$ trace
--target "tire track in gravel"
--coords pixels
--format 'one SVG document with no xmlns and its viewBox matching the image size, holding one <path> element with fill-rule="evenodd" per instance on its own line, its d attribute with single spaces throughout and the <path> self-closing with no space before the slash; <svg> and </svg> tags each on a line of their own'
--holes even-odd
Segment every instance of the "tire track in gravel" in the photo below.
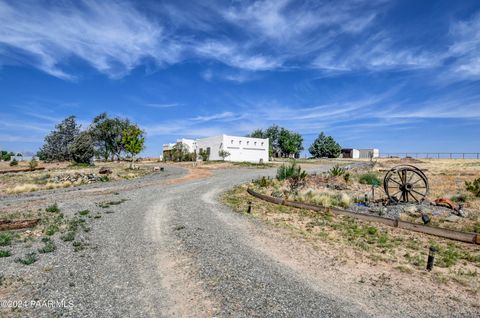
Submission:
<svg viewBox="0 0 480 318">
<path fill-rule="evenodd" d="M 177 235 L 181 241 L 181 248 L 188 253 L 198 269 L 198 278 L 204 282 L 207 290 L 215 299 L 219 306 L 217 315 L 224 317 L 317 317 L 321 316 L 334 317 L 369 316 L 358 305 L 342 298 L 334 298 L 320 289 L 315 289 L 303 278 L 286 266 L 260 249 L 251 245 L 252 238 L 246 237 L 235 223 L 250 222 L 243 217 L 230 212 L 233 218 L 222 216 L 223 211 L 216 210 L 219 205 L 215 200 L 215 195 L 218 191 L 217 186 L 226 178 L 203 180 L 189 191 L 182 193 L 169 205 L 176 211 L 172 216 L 175 223 L 185 227 L 183 231 L 178 231 Z M 249 178 L 244 175 L 237 180 Z M 224 183 L 232 183 L 231 178 Z"/>
<path fill-rule="evenodd" d="M 145 220 L 145 232 L 146 240 L 151 242 L 154 248 L 152 252 L 152 258 L 155 263 L 156 272 L 141 270 L 141 279 L 144 286 L 144 292 L 145 305 L 149 308 L 148 312 L 151 317 L 163 316 L 168 317 L 213 317 L 213 303 L 206 294 L 199 281 L 195 279 L 195 267 L 188 256 L 180 250 L 174 232 L 183 229 L 170 223 L 171 215 L 176 212 L 168 206 L 175 197 L 163 192 L 164 199 L 158 200 L 146 211 Z M 150 304 L 161 303 L 158 313 Z M 157 296 L 159 290 L 167 291 L 160 300 Z"/>
</svg>

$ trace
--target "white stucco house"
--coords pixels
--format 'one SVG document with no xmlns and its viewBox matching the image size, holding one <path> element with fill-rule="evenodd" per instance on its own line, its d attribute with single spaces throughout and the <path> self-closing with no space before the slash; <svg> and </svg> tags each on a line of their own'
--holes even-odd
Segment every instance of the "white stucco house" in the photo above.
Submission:
<svg viewBox="0 0 480 318">
<path fill-rule="evenodd" d="M 220 150 L 226 150 L 230 155 L 225 158 L 225 161 L 262 163 L 269 162 L 269 139 L 222 135 L 200 139 L 195 140 L 187 139 L 180 139 L 175 143 L 163 145 L 163 156 L 168 159 L 168 155 L 175 145 L 181 142 L 190 153 L 194 152 L 198 155 L 202 151 L 207 151 L 209 154 L 209 160 L 220 160 L 224 159 L 219 154 Z"/>
<path fill-rule="evenodd" d="M 368 149 L 363 149 L 343 148 L 341 152 L 341 157 L 344 158 L 359 159 L 363 159 L 378 158 L 379 156 L 379 149 L 374 148 Z"/>
</svg>

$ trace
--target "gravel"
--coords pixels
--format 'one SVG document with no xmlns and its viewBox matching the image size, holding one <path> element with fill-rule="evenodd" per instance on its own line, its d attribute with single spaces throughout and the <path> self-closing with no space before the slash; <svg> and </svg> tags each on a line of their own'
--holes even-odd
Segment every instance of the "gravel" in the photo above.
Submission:
<svg viewBox="0 0 480 318">
<path fill-rule="evenodd" d="M 64 216 L 71 219 L 79 211 L 88 209 L 91 218 L 85 217 L 89 232 L 79 231 L 75 240 L 85 247 L 75 253 L 72 241 L 63 242 L 58 234 L 52 238 L 57 248 L 53 253 L 40 254 L 37 262 L 28 266 L 17 263 L 13 259 L 44 246 L 40 238 L 13 244 L 11 257 L 0 258 L 0 282 L 0 300 L 28 300 L 27 307 L 12 311 L 4 306 L 0 310 L 0 316 L 29 317 L 215 317 L 359 317 L 372 316 L 373 308 L 368 313 L 364 310 L 370 304 L 359 304 L 357 300 L 339 295 L 333 296 L 328 291 L 335 282 L 315 283 L 274 256 L 255 246 L 247 231 L 238 231 L 241 226 L 263 234 L 269 226 L 243 215 L 235 213 L 217 201 L 218 195 L 232 186 L 265 175 L 274 176 L 275 169 L 258 170 L 248 169 L 215 170 L 213 177 L 168 185 L 165 180 L 185 175 L 186 169 L 170 167 L 164 171 L 140 179 L 83 186 L 79 188 L 47 191 L 1 198 L 0 208 L 31 202 L 41 201 L 45 205 L 57 202 Z M 309 172 L 320 172 L 329 169 L 325 167 L 308 167 Z M 32 307 L 31 300 L 58 302 L 53 305 L 41 302 Z M 407 316 L 423 316 L 411 313 Z"/>
</svg>

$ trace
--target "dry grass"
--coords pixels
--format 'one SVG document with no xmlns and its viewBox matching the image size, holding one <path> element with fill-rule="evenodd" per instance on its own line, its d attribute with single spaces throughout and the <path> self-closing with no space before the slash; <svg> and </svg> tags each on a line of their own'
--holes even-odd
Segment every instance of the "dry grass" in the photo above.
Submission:
<svg viewBox="0 0 480 318">
<path fill-rule="evenodd" d="M 66 174 L 85 173 L 94 173 L 98 175 L 98 171 L 100 167 L 109 167 L 113 172 L 109 177 L 110 181 L 126 179 L 131 179 L 146 175 L 153 171 L 153 165 L 159 165 L 159 163 L 143 163 L 139 165 L 140 169 L 132 171 L 128 169 L 129 163 L 125 162 L 103 163 L 99 163 L 94 167 L 80 167 L 72 166 L 66 162 L 60 163 L 41 163 L 40 166 L 46 168 L 45 170 L 0 174 L 0 194 L 13 194 L 43 190 L 63 188 L 81 185 L 82 181 L 72 182 L 67 181 L 56 183 L 50 181 L 53 177 Z M 0 162 L 0 170 L 11 170 L 7 162 Z M 28 162 L 20 162 L 16 168 L 24 168 L 28 167 Z"/>
<path fill-rule="evenodd" d="M 478 295 L 480 290 L 480 249 L 475 245 L 452 241 L 422 234 L 338 216 L 272 204 L 250 196 L 246 191 L 247 186 L 243 185 L 235 188 L 224 195 L 224 202 L 240 213 L 246 213 L 249 201 L 253 202 L 253 216 L 276 226 L 288 229 L 291 234 L 313 242 L 327 244 L 332 253 L 347 252 L 346 254 L 362 255 L 363 262 L 373 265 L 381 264 L 395 270 L 411 273 L 415 275 L 424 275 L 429 246 L 435 245 L 439 248 L 434 271 L 435 277 L 442 277 L 445 284 L 455 284 L 467 292 Z"/>
</svg>

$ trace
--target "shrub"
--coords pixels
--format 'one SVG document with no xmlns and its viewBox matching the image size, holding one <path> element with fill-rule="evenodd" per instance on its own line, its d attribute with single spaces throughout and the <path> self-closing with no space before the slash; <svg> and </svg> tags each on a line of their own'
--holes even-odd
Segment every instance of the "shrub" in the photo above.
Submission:
<svg viewBox="0 0 480 318">
<path fill-rule="evenodd" d="M 328 172 L 331 177 L 341 176 L 345 174 L 345 169 L 337 165 L 336 165 L 330 169 L 329 172 Z"/>
<path fill-rule="evenodd" d="M 18 165 L 18 161 L 14 158 L 10 163 L 10 166 L 17 166 Z"/>
<path fill-rule="evenodd" d="M 208 161 L 210 156 L 210 154 L 207 150 L 203 150 L 203 149 L 199 151 L 199 155 L 203 162 L 204 161 Z"/>
<path fill-rule="evenodd" d="M 73 241 L 75 238 L 75 233 L 76 232 L 70 231 L 68 232 L 62 236 L 61 237 L 62 240 L 66 242 L 71 241 Z"/>
<path fill-rule="evenodd" d="M 359 176 L 359 182 L 362 184 L 367 184 L 377 186 L 381 185 L 382 182 L 381 181 L 375 174 L 370 172 L 371 173 L 366 173 Z"/>
<path fill-rule="evenodd" d="M 85 216 L 89 214 L 91 212 L 88 210 L 81 210 L 83 211 L 79 211 L 79 213 L 81 216 Z"/>
<path fill-rule="evenodd" d="M 0 246 L 6 246 L 10 245 L 13 238 L 12 234 L 9 232 L 2 232 L 4 233 L 0 233 Z"/>
<path fill-rule="evenodd" d="M 47 213 L 48 212 L 53 213 L 57 213 L 61 210 L 60 209 L 57 204 L 58 203 L 54 203 L 54 204 L 49 206 L 45 209 Z"/>
<path fill-rule="evenodd" d="M 55 234 L 59 230 L 58 226 L 54 224 L 52 224 L 48 225 L 44 230 L 44 233 L 49 236 L 51 236 Z"/>
<path fill-rule="evenodd" d="M 278 168 L 277 173 L 277 180 L 288 180 L 290 184 L 291 191 L 295 191 L 304 185 L 307 174 L 302 168 L 294 162 L 289 165 L 284 164 Z"/>
<path fill-rule="evenodd" d="M 458 193 L 460 194 L 453 195 L 451 198 L 452 201 L 457 202 L 466 202 L 467 198 L 464 194 Z"/>
<path fill-rule="evenodd" d="M 0 258 L 4 257 L 8 257 L 11 256 L 11 252 L 8 250 L 0 250 Z"/>
<path fill-rule="evenodd" d="M 38 165 L 38 161 L 34 159 L 32 159 L 29 163 L 29 169 L 33 171 Z"/>
<path fill-rule="evenodd" d="M 27 253 L 24 258 L 17 258 L 15 261 L 24 265 L 30 265 L 36 262 L 38 259 L 35 252 L 30 252 L 32 253 Z"/>
<path fill-rule="evenodd" d="M 56 247 L 53 241 L 49 238 L 43 238 L 42 241 L 43 241 L 45 245 L 42 248 L 38 249 L 39 253 L 50 253 L 54 251 L 55 251 Z"/>
<path fill-rule="evenodd" d="M 474 194 L 474 196 L 479 197 L 480 197 L 480 178 L 478 178 L 471 182 L 467 181 L 465 181 L 465 184 L 466 190 Z"/>
<path fill-rule="evenodd" d="M 258 185 L 260 187 L 267 187 L 269 186 L 271 182 L 269 181 L 271 180 L 264 176 L 262 176 L 262 177 L 254 181 L 254 184 Z"/>
<path fill-rule="evenodd" d="M 350 181 L 351 177 L 350 173 L 346 172 L 343 176 L 345 182 L 348 183 Z"/>
</svg>

